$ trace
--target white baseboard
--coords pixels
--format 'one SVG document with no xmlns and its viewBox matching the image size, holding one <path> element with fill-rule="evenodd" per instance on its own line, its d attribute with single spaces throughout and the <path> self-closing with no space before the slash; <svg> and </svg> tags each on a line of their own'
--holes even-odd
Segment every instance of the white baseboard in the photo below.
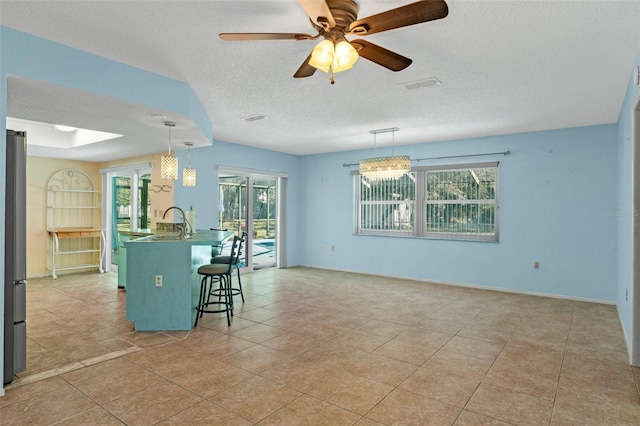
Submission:
<svg viewBox="0 0 640 426">
<path fill-rule="evenodd" d="M 304 265 L 297 265 L 300 266 L 315 269 L 330 270 L 340 272 L 356 273 L 357 274 L 378 276 L 388 278 L 407 280 L 441 285 L 445 285 L 481 289 L 485 290 L 528 295 L 544 297 L 567 300 L 614 305 L 616 305 L 615 301 L 597 299 L 585 298 L 547 293 L 503 288 L 473 284 L 426 279 L 381 274 L 365 273 L 358 271 L 340 269 L 326 268 Z"/>
</svg>

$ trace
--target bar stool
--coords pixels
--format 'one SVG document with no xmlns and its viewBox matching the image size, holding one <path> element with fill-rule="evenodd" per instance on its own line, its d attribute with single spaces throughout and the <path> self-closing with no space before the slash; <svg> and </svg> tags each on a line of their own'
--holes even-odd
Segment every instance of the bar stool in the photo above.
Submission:
<svg viewBox="0 0 640 426">
<path fill-rule="evenodd" d="M 233 308 L 231 284 L 231 275 L 233 268 L 233 264 L 236 263 L 239 255 L 239 242 L 242 240 L 238 237 L 234 237 L 229 258 L 228 263 L 207 264 L 200 267 L 197 274 L 202 275 L 199 299 L 194 327 L 197 326 L 198 319 L 202 317 L 203 313 L 221 313 L 225 311 L 229 327 L 230 325 L 230 316 L 233 316 Z M 211 301 L 211 295 L 218 295 L 218 300 Z M 209 309 L 213 305 L 217 305 L 220 309 Z"/>
<path fill-rule="evenodd" d="M 211 248 L 211 259 L 214 259 L 213 258 L 221 255 L 224 247 L 224 242 L 220 242 L 218 245 L 212 245 Z M 228 229 L 212 228 L 210 228 L 210 230 L 215 231 L 228 231 Z M 210 263 L 214 263 L 212 260 Z"/>
<path fill-rule="evenodd" d="M 233 269 L 237 270 L 238 284 L 238 288 L 231 288 L 231 297 L 240 294 L 243 304 L 245 301 L 242 289 L 240 274 L 240 267 L 241 267 L 239 259 L 242 254 L 242 250 L 246 240 L 248 234 L 244 231 L 239 239 L 238 255 L 232 265 Z M 227 264 L 231 261 L 230 256 L 216 256 L 211 259 L 211 264 Z M 218 293 L 216 290 L 212 290 L 216 296 Z M 233 306 L 233 298 L 231 302 Z"/>
</svg>

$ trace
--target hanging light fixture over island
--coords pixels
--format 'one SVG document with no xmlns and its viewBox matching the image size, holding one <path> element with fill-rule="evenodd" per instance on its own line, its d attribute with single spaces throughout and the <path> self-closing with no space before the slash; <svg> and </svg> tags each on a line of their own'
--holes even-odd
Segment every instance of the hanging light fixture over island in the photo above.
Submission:
<svg viewBox="0 0 640 426">
<path fill-rule="evenodd" d="M 374 157 L 363 159 L 360 162 L 360 174 L 364 176 L 370 181 L 387 180 L 394 180 L 398 179 L 411 170 L 410 156 L 398 156 L 394 155 L 394 146 L 395 142 L 394 137 L 396 131 L 399 131 L 399 128 L 392 128 L 373 130 L 369 132 L 374 135 Z M 392 132 L 392 156 L 377 157 L 377 133 Z"/>
<path fill-rule="evenodd" d="M 188 187 L 194 187 L 196 184 L 196 172 L 195 168 L 192 168 L 190 162 L 190 151 L 193 144 L 192 142 L 185 142 L 185 144 L 188 148 L 188 165 L 183 171 L 183 186 Z"/>
<path fill-rule="evenodd" d="M 172 155 L 171 148 L 171 128 L 175 127 L 175 122 L 166 122 L 163 124 L 169 128 L 169 136 L 168 153 L 161 156 L 161 178 L 165 180 L 178 180 L 178 158 L 174 155 Z"/>
</svg>

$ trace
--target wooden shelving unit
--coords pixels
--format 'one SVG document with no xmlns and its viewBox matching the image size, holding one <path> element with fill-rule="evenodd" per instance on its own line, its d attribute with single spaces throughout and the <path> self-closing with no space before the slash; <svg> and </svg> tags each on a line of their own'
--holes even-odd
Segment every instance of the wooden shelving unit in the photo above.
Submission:
<svg viewBox="0 0 640 426">
<path fill-rule="evenodd" d="M 64 169 L 55 173 L 48 182 L 47 195 L 47 269 L 55 280 L 59 271 L 97 269 L 100 273 L 104 272 L 102 266 L 105 255 L 105 234 L 100 225 L 100 195 L 90 177 L 78 170 L 72 169 Z"/>
</svg>

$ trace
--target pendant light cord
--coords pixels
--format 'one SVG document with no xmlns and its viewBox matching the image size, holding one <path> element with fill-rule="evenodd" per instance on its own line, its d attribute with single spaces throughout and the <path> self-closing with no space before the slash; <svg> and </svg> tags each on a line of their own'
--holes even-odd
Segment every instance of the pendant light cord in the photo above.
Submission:
<svg viewBox="0 0 640 426">
<path fill-rule="evenodd" d="M 374 157 L 377 157 L 377 133 L 374 133 Z"/>
<path fill-rule="evenodd" d="M 391 155 L 394 156 L 395 148 L 395 130 L 396 129 L 392 130 L 392 151 Z"/>
<path fill-rule="evenodd" d="M 168 156 L 171 156 L 171 135 L 172 129 L 175 125 L 175 122 L 170 122 L 168 121 L 164 123 L 165 125 L 165 126 L 169 127 L 169 131 L 168 150 Z"/>
</svg>

